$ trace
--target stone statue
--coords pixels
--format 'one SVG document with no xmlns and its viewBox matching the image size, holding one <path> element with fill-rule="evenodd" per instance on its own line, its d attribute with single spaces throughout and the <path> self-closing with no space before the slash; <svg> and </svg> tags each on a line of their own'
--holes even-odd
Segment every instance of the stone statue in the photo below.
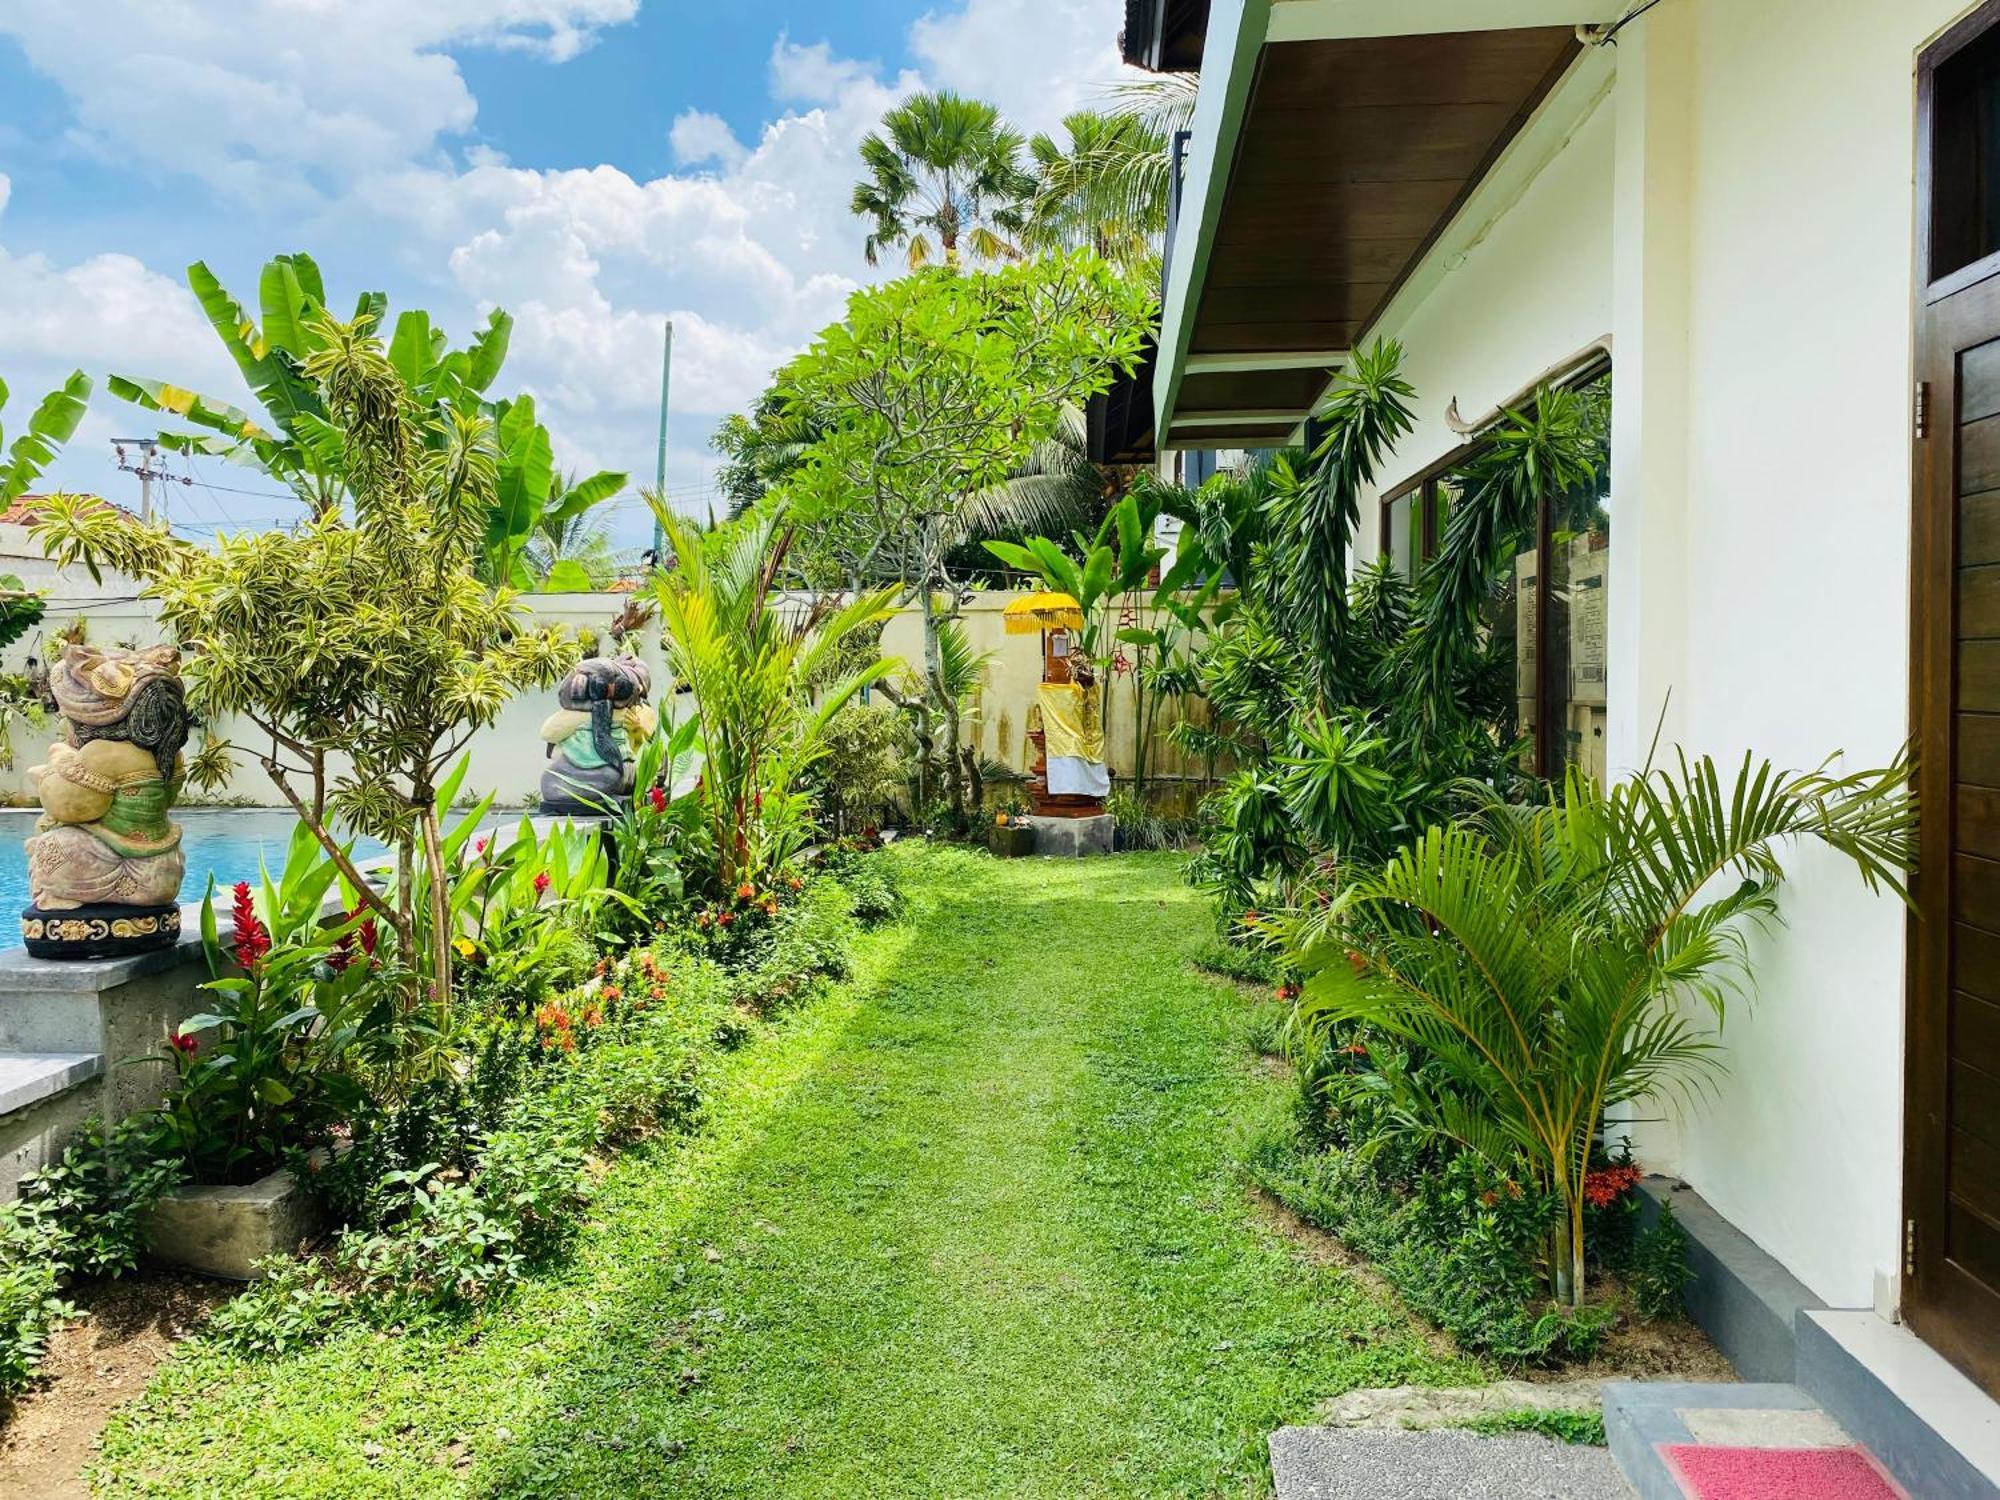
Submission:
<svg viewBox="0 0 2000 1500">
<path fill-rule="evenodd" d="M 541 810 L 558 815 L 604 815 L 615 813 L 633 789 L 633 754 L 657 729 L 657 713 L 647 702 L 651 677 L 644 663 L 632 656 L 613 659 L 584 659 L 558 687 L 559 708 L 541 727 L 549 761 L 540 781 Z"/>
<path fill-rule="evenodd" d="M 180 933 L 179 894 L 185 871 L 180 828 L 167 817 L 182 782 L 181 752 L 190 731 L 176 648 L 166 645 L 135 651 L 69 644 L 51 672 L 51 689 L 64 722 L 65 740 L 50 747 L 47 763 L 29 770 L 44 812 L 27 844 L 31 904 L 22 916 L 24 942 L 31 954 L 53 958 L 96 958 L 173 945 Z"/>
</svg>

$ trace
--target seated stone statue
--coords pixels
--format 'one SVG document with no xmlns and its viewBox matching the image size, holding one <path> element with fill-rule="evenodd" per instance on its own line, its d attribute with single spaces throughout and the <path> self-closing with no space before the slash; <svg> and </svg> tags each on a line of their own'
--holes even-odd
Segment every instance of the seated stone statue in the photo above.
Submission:
<svg viewBox="0 0 2000 1500">
<path fill-rule="evenodd" d="M 584 659 L 558 687 L 559 709 L 541 726 L 549 763 L 540 780 L 541 809 L 557 815 L 602 815 L 615 812 L 633 788 L 632 754 L 657 730 L 657 713 L 647 702 L 651 676 L 643 662 L 630 656 L 616 659 Z"/>
<path fill-rule="evenodd" d="M 180 830 L 167 816 L 182 782 L 181 752 L 190 730 L 175 648 L 166 645 L 133 652 L 71 644 L 51 673 L 51 687 L 64 721 L 65 741 L 51 746 L 47 762 L 29 770 L 44 812 L 27 847 L 32 904 L 23 917 L 24 940 L 32 953 L 53 957 L 95 957 L 171 944 L 179 935 L 179 894 L 185 870 Z"/>
</svg>

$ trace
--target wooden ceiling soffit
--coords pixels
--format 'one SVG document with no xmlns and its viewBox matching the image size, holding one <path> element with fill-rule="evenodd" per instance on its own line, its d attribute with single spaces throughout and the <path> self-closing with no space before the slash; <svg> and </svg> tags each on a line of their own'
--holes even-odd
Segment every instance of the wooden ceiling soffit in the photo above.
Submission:
<svg viewBox="0 0 2000 1500">
<path fill-rule="evenodd" d="M 1275 43 L 1263 49 L 1188 345 L 1190 356 L 1263 353 L 1278 358 L 1299 351 L 1347 348 L 1379 315 L 1487 172 L 1575 59 L 1580 47 L 1571 28 L 1545 27 L 1451 34 Z M 1303 380 L 1277 378 L 1231 388 L 1245 409 L 1288 404 L 1303 414 L 1315 394 Z M 1182 442 L 1217 381 L 1188 371 L 1177 396 L 1173 441 Z"/>
</svg>

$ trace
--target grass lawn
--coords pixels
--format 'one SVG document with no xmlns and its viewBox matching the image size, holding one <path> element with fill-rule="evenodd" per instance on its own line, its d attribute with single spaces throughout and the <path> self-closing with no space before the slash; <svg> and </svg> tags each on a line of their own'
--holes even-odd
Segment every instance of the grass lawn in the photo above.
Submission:
<svg viewBox="0 0 2000 1500">
<path fill-rule="evenodd" d="M 1186 964 L 1209 919 L 1165 855 L 1059 864 L 919 848 L 898 852 L 912 913 L 863 939 L 855 979 L 767 1028 L 726 1061 L 702 1135 L 632 1153 L 609 1173 L 576 1257 L 482 1319 L 398 1337 L 353 1335 L 303 1357 L 257 1364 L 190 1350 L 107 1430 L 98 1483 L 111 1494 L 1017 1496 L 1257 1494 L 1267 1489 L 1266 1434 L 1348 1387 L 1479 1379 L 1476 1366 L 1437 1359 L 1400 1312 L 1331 1268 L 1309 1263 L 1258 1219 L 1231 1158 L 1241 1134 L 1289 1102 L 1248 1047 L 1249 1006 Z"/>
</svg>

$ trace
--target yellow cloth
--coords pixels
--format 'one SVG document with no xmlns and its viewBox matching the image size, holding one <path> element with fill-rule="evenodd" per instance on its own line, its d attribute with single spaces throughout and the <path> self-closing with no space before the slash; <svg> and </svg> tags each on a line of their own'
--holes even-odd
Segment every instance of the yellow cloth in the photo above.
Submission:
<svg viewBox="0 0 2000 1500">
<path fill-rule="evenodd" d="M 1048 757 L 1074 757 L 1099 763 L 1104 760 L 1104 741 L 1096 694 L 1077 685 L 1044 683 L 1039 685 L 1036 706 L 1045 740 L 1045 751 Z"/>
</svg>

